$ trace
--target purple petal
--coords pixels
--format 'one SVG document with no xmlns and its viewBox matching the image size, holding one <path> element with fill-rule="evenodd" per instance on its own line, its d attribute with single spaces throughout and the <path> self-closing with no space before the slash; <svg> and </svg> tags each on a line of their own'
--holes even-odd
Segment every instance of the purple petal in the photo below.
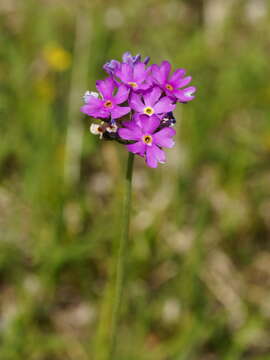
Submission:
<svg viewBox="0 0 270 360">
<path fill-rule="evenodd" d="M 93 108 L 88 105 L 83 105 L 80 109 L 81 112 L 87 115 L 91 116 L 91 112 L 93 111 Z"/>
<path fill-rule="evenodd" d="M 189 84 L 192 79 L 192 78 L 193 77 L 189 76 L 187 77 L 186 77 L 177 82 L 173 82 L 173 85 L 174 83 L 176 88 L 181 88 Z"/>
<path fill-rule="evenodd" d="M 97 118 L 99 117 L 104 118 L 108 118 L 110 114 L 109 111 L 101 107 L 92 107 L 88 105 L 85 105 L 81 107 L 80 111 L 90 116 Z"/>
<path fill-rule="evenodd" d="M 172 138 L 176 133 L 176 132 L 173 128 L 169 127 L 166 127 L 154 134 L 153 137 L 154 143 L 162 147 L 166 147 L 169 148 L 173 147 L 175 143 Z"/>
<path fill-rule="evenodd" d="M 141 116 L 141 122 L 144 135 L 145 134 L 153 134 L 153 132 L 157 129 L 160 124 L 160 119 L 155 115 L 150 116 L 144 115 L 145 116 Z"/>
<path fill-rule="evenodd" d="M 123 62 L 128 64 L 133 65 L 139 62 L 140 62 L 141 58 L 141 56 L 142 55 L 138 54 L 135 56 L 131 56 L 133 55 L 129 52 L 125 52 L 122 57 Z"/>
<path fill-rule="evenodd" d="M 133 93 L 129 102 L 130 107 L 138 112 L 143 112 L 143 110 L 145 106 L 142 102 L 141 97 L 138 95 L 134 93 Z"/>
<path fill-rule="evenodd" d="M 125 115 L 130 112 L 130 107 L 125 107 L 115 106 L 111 111 L 111 115 L 113 119 L 116 119 L 121 117 Z"/>
<path fill-rule="evenodd" d="M 103 65 L 103 69 L 110 75 L 113 75 L 116 70 L 120 67 L 120 62 L 116 60 L 112 60 L 108 62 Z"/>
<path fill-rule="evenodd" d="M 139 113 L 135 113 L 132 118 L 133 122 L 137 123 L 136 124 L 136 126 L 140 127 L 142 130 L 143 126 L 144 125 L 142 125 L 146 118 L 148 118 L 148 115 L 141 114 Z"/>
<path fill-rule="evenodd" d="M 145 64 L 143 63 L 137 63 L 134 67 L 133 74 L 133 78 L 135 82 L 141 82 L 145 79 L 146 75 L 145 68 Z"/>
<path fill-rule="evenodd" d="M 82 106 L 80 110 L 84 113 L 90 116 L 95 116 L 93 117 L 100 116 L 96 114 L 103 114 L 102 118 L 103 117 L 107 117 L 108 113 L 104 107 L 103 106 L 103 101 L 100 99 L 93 97 L 95 96 L 90 96 L 86 105 Z"/>
<path fill-rule="evenodd" d="M 130 129 L 124 128 L 120 128 L 118 131 L 119 136 L 123 139 L 128 140 L 140 140 L 142 136 L 142 134 L 141 129 L 137 127 L 138 128 Z"/>
<path fill-rule="evenodd" d="M 132 81 L 133 77 L 132 70 L 132 66 L 126 63 L 122 64 L 121 63 L 121 68 L 117 71 L 116 72 L 116 76 L 118 76 L 123 82 L 127 82 Z"/>
<path fill-rule="evenodd" d="M 166 159 L 165 152 L 159 148 L 159 147 L 154 144 L 152 144 L 152 153 L 158 161 L 158 162 L 163 163 L 165 163 Z"/>
<path fill-rule="evenodd" d="M 126 63 L 132 58 L 132 56 L 130 52 L 128 51 L 124 53 L 122 57 L 123 62 Z"/>
<path fill-rule="evenodd" d="M 160 67 L 160 71 L 162 75 L 163 79 L 165 79 L 165 82 L 168 78 L 171 70 L 171 64 L 167 61 L 163 61 Z"/>
<path fill-rule="evenodd" d="M 102 95 L 104 99 L 108 99 L 112 97 L 113 89 L 114 91 L 115 85 L 114 80 L 110 77 L 109 77 L 104 80 L 99 80 L 96 82 L 96 86 L 98 90 Z"/>
<path fill-rule="evenodd" d="M 150 57 L 148 56 L 143 60 L 145 61 L 143 61 L 146 66 L 149 62 L 150 60 Z"/>
<path fill-rule="evenodd" d="M 162 85 L 164 84 L 166 79 L 165 79 L 160 70 L 159 66 L 155 64 L 154 63 L 151 67 L 152 76 L 153 78 L 158 84 Z"/>
<path fill-rule="evenodd" d="M 94 107 L 99 107 L 103 106 L 103 102 L 102 99 L 98 98 L 94 96 L 90 95 L 91 96 L 88 96 L 87 100 L 87 104 L 85 104 L 93 108 Z"/>
<path fill-rule="evenodd" d="M 129 151 L 133 153 L 138 154 L 141 156 L 144 156 L 146 149 L 146 144 L 145 144 L 141 141 L 139 141 L 133 144 L 128 144 L 126 147 L 128 150 Z"/>
<path fill-rule="evenodd" d="M 158 164 L 158 162 L 155 156 L 155 151 L 153 151 L 153 146 L 147 146 L 146 149 L 146 162 L 148 166 L 152 168 L 156 168 Z"/>
<path fill-rule="evenodd" d="M 165 92 L 167 97 L 169 97 L 173 103 L 177 102 L 177 98 L 175 93 L 179 92 L 177 91 L 179 90 L 168 91 L 170 90 L 164 89 Z"/>
<path fill-rule="evenodd" d="M 139 54 L 135 55 L 137 56 L 133 56 L 133 64 L 136 64 L 141 61 L 141 55 Z"/>
<path fill-rule="evenodd" d="M 117 93 L 114 97 L 114 102 L 117 104 L 121 104 L 126 101 L 129 95 L 129 89 L 124 85 L 120 85 Z"/>
<path fill-rule="evenodd" d="M 186 71 L 185 69 L 177 69 L 172 75 L 170 79 L 171 82 L 177 82 L 185 75 Z"/>
<path fill-rule="evenodd" d="M 139 90 L 141 90 L 145 91 L 150 90 L 150 89 L 152 86 L 152 79 L 149 77 L 147 77 L 145 81 L 141 84 L 140 85 Z"/>
<path fill-rule="evenodd" d="M 177 98 L 180 102 L 187 102 L 193 100 L 195 97 L 196 96 L 192 95 L 196 90 L 196 88 L 194 87 L 189 87 L 187 88 L 182 90 L 178 90 L 174 92 Z"/>
<path fill-rule="evenodd" d="M 99 94 L 96 92 L 88 91 L 87 90 L 83 96 L 83 99 L 86 105 L 88 103 L 92 96 L 96 98 L 99 98 Z"/>
<path fill-rule="evenodd" d="M 130 120 L 128 121 L 123 121 L 121 124 L 125 127 L 131 130 L 133 130 L 133 129 L 138 127 L 138 125 L 136 121 Z"/>
<path fill-rule="evenodd" d="M 144 101 L 146 106 L 151 106 L 151 107 L 157 102 L 161 95 L 162 91 L 158 86 L 155 86 L 153 89 L 144 95 Z"/>
<path fill-rule="evenodd" d="M 174 110 L 175 108 L 175 106 L 168 97 L 164 97 L 158 101 L 154 107 L 155 113 L 159 114 L 162 113 L 166 113 Z"/>
</svg>

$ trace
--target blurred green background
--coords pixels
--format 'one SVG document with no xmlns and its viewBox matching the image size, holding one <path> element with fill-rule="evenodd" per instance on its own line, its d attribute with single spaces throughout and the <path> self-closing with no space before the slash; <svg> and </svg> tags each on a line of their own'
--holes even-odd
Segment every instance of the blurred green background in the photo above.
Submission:
<svg viewBox="0 0 270 360">
<path fill-rule="evenodd" d="M 112 58 L 119 59 L 125 51 L 150 55 L 152 64 L 168 59 L 176 67 L 185 67 L 193 77 L 192 85 L 197 86 L 196 100 L 177 108 L 177 146 L 167 152 L 169 162 L 155 170 L 147 168 L 142 159 L 136 158 L 133 194 L 131 237 L 128 252 L 125 294 L 119 331 L 118 360 L 169 360 L 270 359 L 270 104 L 269 65 L 270 39 L 269 35 L 270 3 L 266 0 L 112 0 L 108 1 L 36 0 L 1 0 L 0 7 L 0 309 L 0 360 L 106 360 L 112 299 L 110 281 L 120 229 L 123 177 L 127 151 L 118 143 L 101 142 L 89 132 L 90 121 L 79 112 L 83 94 L 87 89 L 94 90 L 95 80 L 106 77 L 101 65 Z"/>
</svg>

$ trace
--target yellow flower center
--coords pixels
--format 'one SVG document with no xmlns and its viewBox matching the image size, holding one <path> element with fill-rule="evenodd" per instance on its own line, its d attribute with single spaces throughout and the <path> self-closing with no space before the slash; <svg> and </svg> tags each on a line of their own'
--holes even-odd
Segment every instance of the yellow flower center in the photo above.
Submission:
<svg viewBox="0 0 270 360">
<path fill-rule="evenodd" d="M 173 86 L 169 84 L 166 84 L 165 86 L 167 90 L 172 91 L 173 91 Z"/>
<path fill-rule="evenodd" d="M 138 86 L 136 82 L 128 82 L 128 83 L 131 87 L 135 89 L 135 88 L 139 87 Z"/>
<path fill-rule="evenodd" d="M 150 145 L 151 145 L 153 140 L 151 135 L 144 135 L 142 138 L 142 140 L 145 144 Z"/>
<path fill-rule="evenodd" d="M 153 108 L 149 106 L 149 107 L 144 108 L 144 114 L 151 116 L 153 113 L 154 115 L 154 109 Z"/>
<path fill-rule="evenodd" d="M 113 105 L 111 101 L 109 100 L 107 100 L 104 104 L 105 107 L 107 108 L 111 108 Z"/>
</svg>

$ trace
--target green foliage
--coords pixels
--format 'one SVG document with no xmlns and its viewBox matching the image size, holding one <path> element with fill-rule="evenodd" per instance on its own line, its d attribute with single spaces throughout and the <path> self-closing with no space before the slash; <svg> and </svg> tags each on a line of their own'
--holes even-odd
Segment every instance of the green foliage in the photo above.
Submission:
<svg viewBox="0 0 270 360">
<path fill-rule="evenodd" d="M 100 142 L 88 130 L 90 123 L 79 111 L 84 90 L 94 89 L 95 80 L 106 76 L 100 69 L 110 58 L 120 58 L 124 51 L 149 55 L 154 63 L 168 58 L 176 67 L 186 67 L 198 89 L 195 101 L 180 107 L 177 113 L 177 146 L 168 152 L 168 163 L 152 171 L 137 157 L 135 164 L 131 237 L 128 252 L 125 293 L 119 335 L 118 360 L 201 360 L 270 359 L 269 335 L 270 257 L 269 251 L 270 223 L 270 161 L 269 15 L 266 1 L 231 1 L 231 8 L 224 2 L 170 0 L 102 1 L 16 1 L 2 0 L 0 6 L 0 218 L 0 360 L 88 360 L 105 360 L 111 314 L 111 277 L 121 224 L 121 208 L 124 167 L 127 153 L 119 144 Z M 266 5 L 260 11 L 258 3 Z M 251 6 L 256 3 L 257 13 Z"/>
</svg>

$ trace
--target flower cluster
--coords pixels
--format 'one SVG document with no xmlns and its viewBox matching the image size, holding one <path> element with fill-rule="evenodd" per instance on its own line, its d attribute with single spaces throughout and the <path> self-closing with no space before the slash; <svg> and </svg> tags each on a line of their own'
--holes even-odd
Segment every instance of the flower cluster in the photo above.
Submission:
<svg viewBox="0 0 270 360">
<path fill-rule="evenodd" d="M 125 145 L 128 151 L 145 158 L 147 165 L 154 168 L 160 163 L 165 163 L 165 154 L 162 148 L 170 148 L 174 146 L 173 137 L 176 133 L 174 129 L 175 119 L 173 113 L 177 103 L 187 103 L 193 99 L 196 88 L 192 86 L 186 87 L 191 82 L 191 76 L 185 76 L 186 70 L 178 69 L 171 74 L 171 64 L 167 61 L 163 61 L 160 66 L 155 64 L 148 66 L 149 58 L 142 60 L 140 55 L 133 56 L 128 52 L 123 55 L 122 62 L 112 60 L 103 66 L 108 75 L 107 79 L 96 81 L 97 92 L 86 92 L 84 96 L 85 105 L 81 107 L 82 112 L 97 119 L 103 119 L 99 124 L 95 123 L 91 124 L 90 131 L 94 134 L 98 134 L 102 139 L 115 140 Z"/>
</svg>

